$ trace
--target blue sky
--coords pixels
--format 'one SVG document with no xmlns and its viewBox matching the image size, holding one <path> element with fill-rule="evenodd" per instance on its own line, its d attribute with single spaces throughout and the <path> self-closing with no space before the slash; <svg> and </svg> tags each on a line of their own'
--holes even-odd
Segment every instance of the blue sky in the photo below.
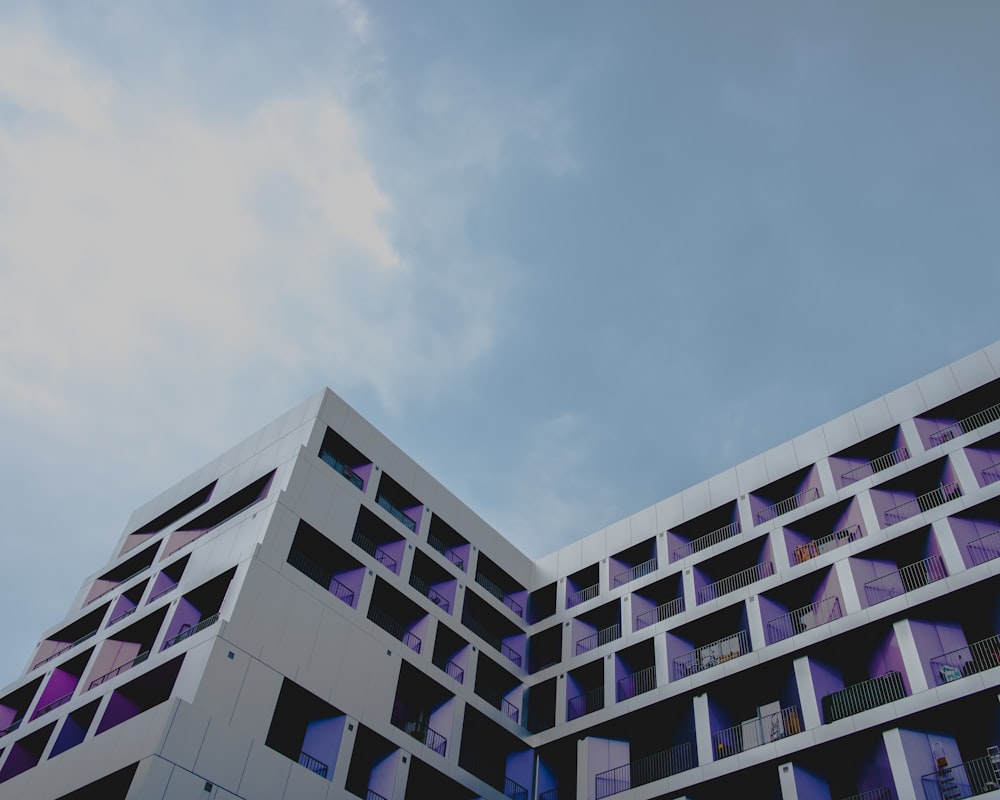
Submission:
<svg viewBox="0 0 1000 800">
<path fill-rule="evenodd" d="M 328 384 L 512 541 L 541 556 L 998 339 L 995 307 L 1000 288 L 1000 51 L 994 46 L 1000 8 L 995 2 L 439 2 L 366 4 L 357 0 L 265 2 L 11 2 L 0 7 L 0 502 L 0 599 L 7 610 L 0 653 L 0 685 L 18 676 L 41 632 L 61 620 L 84 577 L 105 563 L 132 509 L 323 386 Z"/>
</svg>

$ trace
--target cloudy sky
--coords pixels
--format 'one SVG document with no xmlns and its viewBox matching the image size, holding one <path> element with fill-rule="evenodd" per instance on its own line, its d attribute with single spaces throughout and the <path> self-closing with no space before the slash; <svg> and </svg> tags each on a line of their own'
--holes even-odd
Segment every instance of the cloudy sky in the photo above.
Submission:
<svg viewBox="0 0 1000 800">
<path fill-rule="evenodd" d="M 747 2 L 363 2 L 359 0 L 7 3 L 0 5 L 0 602 L 0 686 L 18 676 L 41 632 L 62 619 L 83 577 L 104 564 L 132 509 L 326 384 L 332 387 L 511 540 L 540 556 L 996 340 L 1000 256 L 1000 5 L 994 2 Z"/>
</svg>

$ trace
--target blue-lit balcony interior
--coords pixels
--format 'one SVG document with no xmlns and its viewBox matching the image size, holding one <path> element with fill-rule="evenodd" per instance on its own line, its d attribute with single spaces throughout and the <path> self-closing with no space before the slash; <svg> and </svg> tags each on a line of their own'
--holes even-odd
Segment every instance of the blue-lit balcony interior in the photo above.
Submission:
<svg viewBox="0 0 1000 800">
<path fill-rule="evenodd" d="M 753 524 L 767 526 L 771 521 L 797 511 L 820 498 L 822 491 L 818 469 L 815 465 L 802 469 L 768 484 L 750 493 L 748 497 Z"/>
<path fill-rule="evenodd" d="M 216 482 L 214 481 L 186 498 L 144 525 L 137 528 L 127 536 L 120 552 L 119 556 L 143 544 L 162 531 L 167 529 L 204 504 L 211 498 Z"/>
<path fill-rule="evenodd" d="M 613 600 L 573 618 L 570 625 L 571 657 L 579 656 L 622 638 L 621 601 L 617 598 Z"/>
<path fill-rule="evenodd" d="M 524 609 L 527 602 L 527 589 L 496 563 L 480 552 L 476 562 L 475 581 L 500 603 L 518 617 L 523 618 L 525 614 Z"/>
<path fill-rule="evenodd" d="M 61 727 L 50 752 L 49 758 L 53 758 L 83 742 L 95 718 L 101 703 L 101 699 L 97 699 L 92 702 L 75 709 L 69 713 Z"/>
<path fill-rule="evenodd" d="M 461 768 L 478 778 L 511 800 L 530 800 L 534 763 L 534 754 L 520 738 L 473 707 L 467 705 L 461 741 L 458 763 Z"/>
<path fill-rule="evenodd" d="M 553 582 L 530 592 L 528 596 L 527 611 L 527 620 L 529 624 L 534 624 L 555 615 L 557 611 L 557 583 Z"/>
<path fill-rule="evenodd" d="M 506 614 L 499 611 L 494 606 L 467 589 L 465 592 L 462 615 L 462 624 L 471 632 L 518 667 L 525 668 L 526 633 Z"/>
<path fill-rule="evenodd" d="M 539 631 L 531 635 L 528 640 L 528 671 L 532 674 L 560 662 L 562 657 L 563 623 L 557 623 L 547 628 Z"/>
<path fill-rule="evenodd" d="M 162 557 L 166 557 L 215 529 L 220 527 L 266 499 L 275 471 L 273 470 L 238 490 L 189 521 L 182 524 L 168 537 Z"/>
<path fill-rule="evenodd" d="M 789 562 L 792 566 L 804 563 L 856 541 L 866 535 L 860 504 L 855 496 L 803 517 L 792 520 L 782 528 L 782 539 L 787 550 Z"/>
<path fill-rule="evenodd" d="M 632 592 L 630 599 L 633 631 L 637 631 L 654 626 L 658 623 L 682 613 L 685 609 L 685 602 L 683 594 L 682 575 L 679 571 L 658 581 L 644 585 Z"/>
<path fill-rule="evenodd" d="M 1000 558 L 1000 498 L 995 498 L 976 505 L 966 510 L 958 511 L 947 519 L 949 525 L 966 567 L 970 568 Z"/>
<path fill-rule="evenodd" d="M 859 731 L 829 742 L 822 748 L 806 750 L 796 754 L 790 768 L 794 773 L 794 781 L 799 800 L 896 800 L 895 784 L 885 743 L 880 729 Z"/>
<path fill-rule="evenodd" d="M 617 651 L 612 658 L 615 682 L 615 702 L 623 702 L 639 695 L 654 691 L 657 687 L 656 668 L 654 648 L 652 639 L 647 639 L 627 648 Z"/>
<path fill-rule="evenodd" d="M 731 605 L 702 618 L 665 631 L 669 681 L 676 681 L 719 666 L 751 652 L 748 617 L 745 602 Z"/>
<path fill-rule="evenodd" d="M 566 673 L 566 700 L 567 704 L 566 715 L 566 720 L 572 720 L 599 710 L 605 707 L 606 701 L 604 694 L 604 658 L 599 658 Z"/>
<path fill-rule="evenodd" d="M 424 509 L 423 503 L 393 479 L 387 473 L 383 472 L 379 481 L 376 496 L 377 505 L 391 518 L 409 532 L 416 533 L 419 529 Z"/>
<path fill-rule="evenodd" d="M 1000 666 L 1000 626 L 997 615 L 1000 610 L 1000 588 L 995 581 L 986 581 L 954 591 L 911 613 L 908 621 L 924 675 L 929 686 L 939 686 L 966 678 Z"/>
<path fill-rule="evenodd" d="M 821 721 L 827 724 L 891 703 L 910 694 L 910 684 L 904 665 L 899 643 L 891 621 L 880 621 L 863 628 L 850 631 L 816 645 L 809 651 L 808 664 Z"/>
<path fill-rule="evenodd" d="M 282 683 L 265 742 L 266 746 L 283 755 L 300 766 L 327 780 L 332 780 L 342 737 L 345 732 L 347 718 L 340 710 L 285 677 Z"/>
<path fill-rule="evenodd" d="M 414 555 L 409 584 L 432 603 L 446 613 L 453 613 L 458 582 L 454 575 L 445 569 L 418 549 Z"/>
<path fill-rule="evenodd" d="M 995 434 L 968 446 L 964 450 L 979 486 L 985 487 L 1000 481 L 1000 434 Z"/>
<path fill-rule="evenodd" d="M 890 600 L 946 578 L 947 572 L 938 541 L 930 526 L 925 526 L 878 546 L 866 550 L 849 558 L 850 568 L 862 605 L 868 607 Z"/>
<path fill-rule="evenodd" d="M 367 457 L 332 429 L 327 429 L 319 453 L 319 458 L 358 490 L 365 491 L 371 479 L 373 464 Z"/>
<path fill-rule="evenodd" d="M 801 733 L 804 729 L 802 709 L 791 660 L 787 659 L 776 662 L 768 662 L 753 668 L 737 681 L 717 682 L 710 687 L 708 702 L 713 758 L 719 760 Z"/>
<path fill-rule="evenodd" d="M 432 514 L 428 532 L 428 544 L 446 560 L 463 572 L 467 572 L 471 553 L 471 543 L 436 514 Z"/>
<path fill-rule="evenodd" d="M 766 644 L 774 644 L 804 632 L 824 626 L 844 616 L 845 612 L 842 588 L 835 570 L 829 567 L 808 574 L 796 580 L 769 589 L 758 596 L 757 601 L 763 625 Z"/>
<path fill-rule="evenodd" d="M 597 725 L 588 731 L 588 785 L 594 789 L 594 798 L 598 800 L 665 779 L 697 766 L 697 757 L 693 705 L 689 696 L 669 703 L 661 703 L 633 711 L 628 718 L 616 718 Z"/>
<path fill-rule="evenodd" d="M 31 717 L 32 720 L 46 715 L 69 702 L 80 689 L 81 679 L 95 648 L 91 648 L 81 652 L 73 657 L 58 663 L 47 676 Z"/>
<path fill-rule="evenodd" d="M 440 683 L 404 661 L 401 665 L 393 703 L 390 723 L 425 746 L 425 754 L 434 753 L 445 758 L 450 751 L 451 744 L 449 738 L 451 734 L 455 704 L 455 695 Z"/>
<path fill-rule="evenodd" d="M 367 726 L 359 724 L 349 764 L 345 787 L 347 793 L 365 800 L 391 800 L 394 796 L 394 788 L 397 778 L 397 771 L 401 768 L 399 747 Z"/>
<path fill-rule="evenodd" d="M 190 554 L 186 554 L 161 567 L 159 572 L 153 580 L 153 584 L 146 602 L 153 603 L 172 592 L 180 583 L 190 558 Z M 116 618 L 121 611 L 116 604 L 116 609 L 112 616 Z M 123 597 L 130 593 L 126 592 Z"/>
<path fill-rule="evenodd" d="M 122 588 L 147 571 L 156 558 L 160 542 L 155 542 L 146 547 L 138 553 L 128 558 L 102 574 L 93 582 L 83 602 L 85 606 Z"/>
<path fill-rule="evenodd" d="M 741 524 L 739 519 L 737 502 L 734 500 L 710 511 L 676 526 L 666 532 L 666 545 L 670 562 L 674 562 L 731 539 L 742 532 Z"/>
<path fill-rule="evenodd" d="M 995 423 L 1000 419 L 1000 379 L 991 382 L 929 410 L 915 417 L 914 422 L 925 448 L 930 449 L 942 445 L 976 429 Z"/>
<path fill-rule="evenodd" d="M 34 767 L 38 764 L 55 728 L 55 721 L 15 741 L 10 747 L 10 753 L 6 759 L 0 772 L 0 783 L 7 781 Z"/>
<path fill-rule="evenodd" d="M 571 574 L 566 579 L 566 595 L 565 602 L 568 609 L 594 599 L 600 594 L 599 573 L 599 565 L 595 563 Z"/>
<path fill-rule="evenodd" d="M 359 510 L 351 541 L 369 559 L 396 575 L 400 573 L 404 553 L 406 549 L 406 540 L 392 526 L 362 505 Z"/>
<path fill-rule="evenodd" d="M 90 611 L 54 633 L 50 635 L 40 642 L 31 663 L 29 672 L 42 665 L 58 659 L 89 640 L 96 635 L 108 611 L 110 604 L 106 602 Z"/>
<path fill-rule="evenodd" d="M 556 707 L 557 676 L 533 684 L 527 688 L 525 702 L 526 710 L 525 726 L 531 733 L 535 733 L 552 728 L 555 724 L 556 714 Z"/>
<path fill-rule="evenodd" d="M 132 615 L 138 610 L 139 604 L 148 584 L 148 580 L 143 580 L 120 594 L 112 603 L 112 609 L 108 617 L 106 625 L 111 626 Z"/>
<path fill-rule="evenodd" d="M 610 588 L 615 589 L 631 582 L 645 577 L 656 571 L 658 564 L 656 545 L 656 538 L 654 537 L 630 547 L 615 554 L 608 559 Z"/>
<path fill-rule="evenodd" d="M 830 456 L 829 462 L 835 485 L 841 489 L 904 462 L 910 458 L 912 452 L 899 426 L 895 426 Z"/>
<path fill-rule="evenodd" d="M 444 624 L 438 624 L 435 635 L 432 659 L 433 665 L 443 672 L 451 679 L 459 684 L 464 684 L 468 673 L 472 650 L 471 644 Z"/>
<path fill-rule="evenodd" d="M 401 800 L 428 800 L 428 787 L 433 787 L 433 800 L 475 800 L 478 795 L 443 772 L 435 768 L 423 760 L 414 756 L 410 756 L 405 791 Z M 366 800 L 384 800 L 393 796 L 368 793 Z"/>
<path fill-rule="evenodd" d="M 502 717 L 517 725 L 523 724 L 522 714 L 524 705 L 524 688 L 518 677 L 489 657 L 481 650 L 477 655 L 476 671 L 474 693 L 499 712 Z"/>
<path fill-rule="evenodd" d="M 357 608 L 365 573 L 364 565 L 321 533 L 304 522 L 300 521 L 287 558 L 287 563 L 337 599 L 353 608 Z"/>
<path fill-rule="evenodd" d="M 743 589 L 771 577 L 776 574 L 770 536 L 762 535 L 753 540 L 698 562 L 693 568 L 696 605 L 700 605 L 730 595 L 741 599 Z"/>
<path fill-rule="evenodd" d="M 963 496 L 964 492 L 949 459 L 941 458 L 871 488 L 870 494 L 880 526 L 886 528 L 913 518 L 925 512 Z"/>
<path fill-rule="evenodd" d="M 82 691 L 88 691 L 115 680 L 119 675 L 141 666 L 149 658 L 167 615 L 168 608 L 163 606 L 114 632 L 101 643 L 86 675 L 82 681 Z"/>
<path fill-rule="evenodd" d="M 43 681 L 43 676 L 39 677 L 15 689 L 0 699 L 0 742 L 4 745 L 3 739 L 15 733 L 23 723 L 28 710 L 31 706 Z"/>
<path fill-rule="evenodd" d="M 568 737 L 540 747 L 536 750 L 537 760 L 537 800 L 558 800 L 565 797 L 571 800 L 577 797 L 576 787 L 577 781 L 576 765 L 577 761 L 577 741 L 575 737 Z"/>
<path fill-rule="evenodd" d="M 235 566 L 183 595 L 177 602 L 167 624 L 163 649 L 171 647 L 217 623 L 222 606 L 236 570 Z"/>
<path fill-rule="evenodd" d="M 428 638 L 430 616 L 426 610 L 382 579 L 377 577 L 367 613 L 368 619 L 412 650 L 417 653 L 423 652 L 424 643 Z"/>
</svg>

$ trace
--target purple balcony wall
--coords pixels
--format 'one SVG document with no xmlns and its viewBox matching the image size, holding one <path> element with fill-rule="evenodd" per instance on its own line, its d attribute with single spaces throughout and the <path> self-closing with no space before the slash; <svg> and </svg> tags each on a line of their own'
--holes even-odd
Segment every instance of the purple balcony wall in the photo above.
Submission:
<svg viewBox="0 0 1000 800">
<path fill-rule="evenodd" d="M 978 448 L 966 448 L 965 452 L 980 488 L 1000 480 L 1000 448 L 991 447 L 982 449 Z"/>
<path fill-rule="evenodd" d="M 1000 518 L 985 518 L 973 519 L 955 516 L 947 519 L 963 559 L 964 565 L 968 568 L 1000 557 Z"/>
<path fill-rule="evenodd" d="M 109 622 L 114 622 L 131 613 L 137 606 L 123 594 L 118 597 L 108 618 Z"/>
<path fill-rule="evenodd" d="M 822 707 L 821 702 L 823 697 L 843 689 L 845 685 L 839 671 L 832 667 L 814 658 L 809 659 L 809 669 L 814 689 L 817 705 L 816 710 L 822 720 Z"/>
<path fill-rule="evenodd" d="M 115 691 L 112 695 L 104 714 L 96 730 L 97 735 L 116 726 L 141 713 L 144 709 L 139 703 L 124 695 L 119 691 Z"/>
<path fill-rule="evenodd" d="M 942 417 L 934 418 L 919 416 L 913 419 L 924 448 L 929 450 L 956 436 L 961 435 L 961 431 L 953 431 L 951 435 L 944 431 L 959 420 L 951 417 Z"/>
<path fill-rule="evenodd" d="M 894 778 L 887 750 L 883 739 L 880 736 L 872 756 L 864 760 L 860 766 L 857 789 L 861 793 L 876 790 L 880 788 L 894 786 Z"/>
<path fill-rule="evenodd" d="M 771 644 L 784 638 L 788 635 L 782 635 L 783 630 L 774 629 L 768 623 L 784 616 L 792 610 L 782 603 L 775 600 L 764 595 L 758 595 L 757 600 L 761 616 L 765 629 L 766 643 Z"/>
<path fill-rule="evenodd" d="M 840 599 L 840 608 L 841 612 L 846 614 L 843 601 L 843 595 L 838 574 L 835 569 L 829 568 L 814 593 L 812 598 L 813 602 L 819 602 L 824 599 L 830 597 L 836 597 Z"/>
<path fill-rule="evenodd" d="M 370 772 L 367 789 L 382 797 L 389 798 L 393 797 L 396 778 L 397 767 L 399 763 L 398 751 L 394 751 L 373 762 Z"/>
<path fill-rule="evenodd" d="M 455 703 L 454 698 L 448 700 L 441 705 L 434 709 L 429 718 L 429 727 L 444 737 L 449 740 L 452 738 L 451 734 L 454 718 Z"/>
<path fill-rule="evenodd" d="M 202 613 L 199 609 L 184 598 L 180 598 L 169 625 L 163 641 L 168 641 L 180 633 L 196 626 L 202 620 Z"/>
<path fill-rule="evenodd" d="M 439 595 L 444 598 L 447 603 L 447 609 L 451 614 L 455 607 L 455 599 L 457 592 L 457 581 L 452 579 L 441 582 L 431 584 L 431 588 Z"/>
<path fill-rule="evenodd" d="M 639 630 L 639 624 L 636 620 L 643 614 L 647 614 L 655 609 L 658 605 L 651 600 L 643 596 L 634 593 L 631 595 L 632 631 Z M 654 620 L 656 615 L 652 615 Z"/>
<path fill-rule="evenodd" d="M 587 737 L 584 741 L 587 749 L 586 760 L 588 776 L 586 782 L 588 800 L 595 800 L 596 794 L 596 775 L 623 765 L 630 763 L 630 746 L 628 741 L 593 737 Z"/>
<path fill-rule="evenodd" d="M 822 488 L 819 473 L 815 466 L 807 470 L 797 485 L 790 482 L 786 486 L 784 481 L 779 482 L 782 488 L 777 491 L 774 487 L 776 483 L 748 494 L 753 524 L 765 524 L 775 518 L 805 505 L 822 496 Z M 798 497 L 796 501 L 791 500 Z"/>
<path fill-rule="evenodd" d="M 894 632 L 888 632 L 883 641 L 873 654 L 868 663 L 868 673 L 870 677 L 877 677 L 891 671 L 899 672 L 902 676 L 904 687 L 907 695 L 911 694 L 912 690 L 899 645 Z"/>
<path fill-rule="evenodd" d="M 596 626 L 584 620 L 578 619 L 573 619 L 571 625 L 571 647 L 570 652 L 571 656 L 577 654 L 577 644 L 580 640 L 597 633 L 598 629 Z"/>
<path fill-rule="evenodd" d="M 350 604 L 352 608 L 356 608 L 361 594 L 361 590 L 366 572 L 365 568 L 362 566 L 355 569 L 335 574 L 334 579 L 353 593 L 353 597 Z M 333 593 L 337 586 L 331 581 L 330 587 L 327 588 Z"/>
<path fill-rule="evenodd" d="M 516 635 L 504 637 L 502 643 L 508 647 L 519 657 L 519 661 L 515 662 L 517 666 L 525 666 L 525 654 L 527 639 L 527 634 L 514 634 Z"/>
<path fill-rule="evenodd" d="M 83 605 L 85 606 L 93 600 L 107 593 L 120 584 L 120 581 L 101 579 L 96 579 L 85 599 Z"/>
<path fill-rule="evenodd" d="M 328 766 L 326 778 L 331 780 L 342 737 L 346 726 L 347 717 L 342 715 L 336 717 L 309 721 L 307 725 L 301 749 L 305 753 Z"/>
<path fill-rule="evenodd" d="M 362 492 L 366 491 L 369 483 L 374 465 L 370 463 L 355 467 L 351 467 L 351 471 L 356 475 L 362 479 Z"/>
<path fill-rule="evenodd" d="M 937 771 L 936 751 L 939 756 L 942 752 L 948 764 L 953 766 L 964 762 L 957 743 L 953 737 L 936 733 L 931 734 L 900 728 L 899 733 L 911 785 L 919 792 L 922 787 L 922 776 Z"/>
<path fill-rule="evenodd" d="M 829 787 L 825 779 L 807 770 L 796 763 L 793 767 L 796 796 L 799 800 L 831 800 L 831 795 Z"/>
<path fill-rule="evenodd" d="M 532 750 L 524 750 L 507 754 L 505 775 L 523 787 L 531 787 L 534 770 L 534 755 Z"/>
<path fill-rule="evenodd" d="M 898 571 L 898 566 L 894 561 L 857 558 L 850 558 L 851 572 L 854 578 L 858 594 L 864 608 L 869 605 L 865 590 L 865 584 L 883 576 L 891 574 Z"/>
<path fill-rule="evenodd" d="M 85 739 L 93 714 L 88 717 L 85 724 L 78 719 L 76 714 L 71 714 L 66 719 L 48 757 L 52 758 L 79 744 Z"/>
<path fill-rule="evenodd" d="M 689 543 L 689 539 L 669 530 L 666 533 L 666 544 L 668 559 L 670 561 L 674 561 L 674 551 L 685 546 Z"/>
<path fill-rule="evenodd" d="M 141 651 L 143 647 L 142 643 L 108 639 L 102 644 L 90 670 L 85 679 L 85 688 L 89 688 L 90 682 L 108 673 L 135 658 Z"/>
<path fill-rule="evenodd" d="M 557 788 L 559 784 L 558 775 L 543 758 L 539 758 L 537 768 L 537 781 L 538 797 L 544 796 L 546 792 Z"/>
<path fill-rule="evenodd" d="M 153 586 L 149 594 L 149 598 L 156 598 L 177 585 L 176 581 L 164 572 L 161 571 L 154 581 Z"/>
<path fill-rule="evenodd" d="M 20 741 L 13 745 L 0 773 L 0 782 L 6 781 L 36 766 L 40 759 L 40 753 L 24 746 Z"/>
<path fill-rule="evenodd" d="M 682 638 L 667 630 L 665 635 L 666 639 L 667 661 L 669 666 L 675 659 L 688 653 L 695 649 L 691 641 Z M 673 669 L 669 670 L 672 681 L 674 678 Z"/>
<path fill-rule="evenodd" d="M 424 615 L 418 619 L 406 624 L 406 631 L 417 637 L 421 643 L 421 652 L 424 644 L 428 641 L 428 634 L 431 622 L 430 616 Z"/>
<path fill-rule="evenodd" d="M 378 545 L 379 549 L 391 558 L 395 563 L 395 569 L 393 571 L 398 575 L 402 564 L 403 558 L 406 548 L 406 541 L 401 539 L 390 542 L 383 542 Z M 391 562 L 385 566 L 391 566 Z"/>
<path fill-rule="evenodd" d="M 74 692 L 79 682 L 79 677 L 57 667 L 51 675 L 45 686 L 37 703 L 35 712 L 32 718 L 39 716 L 39 712 L 45 710 L 48 705 Z"/>
<path fill-rule="evenodd" d="M 956 623 L 935 623 L 910 619 L 910 626 L 922 668 L 929 686 L 933 686 L 942 682 L 934 673 L 935 668 L 930 662 L 935 656 L 956 651 L 966 647 L 968 643 L 960 625 Z M 970 664 L 973 660 L 971 651 L 967 651 L 964 657 Z"/>
</svg>

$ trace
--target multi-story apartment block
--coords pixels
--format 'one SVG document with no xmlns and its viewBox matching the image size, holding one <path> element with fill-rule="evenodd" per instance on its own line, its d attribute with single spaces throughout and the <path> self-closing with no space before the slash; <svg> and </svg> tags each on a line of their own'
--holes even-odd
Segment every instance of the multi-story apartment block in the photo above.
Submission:
<svg viewBox="0 0 1000 800">
<path fill-rule="evenodd" d="M 5 800 L 233 799 L 500 800 L 781 798 L 785 800 L 941 800 L 1000 792 L 1000 342 L 536 561 L 523 555 L 329 390 L 307 401 L 135 512 L 105 567 L 85 581 L 65 619 L 44 633 L 20 678 L 0 692 L 0 796 Z"/>
</svg>

